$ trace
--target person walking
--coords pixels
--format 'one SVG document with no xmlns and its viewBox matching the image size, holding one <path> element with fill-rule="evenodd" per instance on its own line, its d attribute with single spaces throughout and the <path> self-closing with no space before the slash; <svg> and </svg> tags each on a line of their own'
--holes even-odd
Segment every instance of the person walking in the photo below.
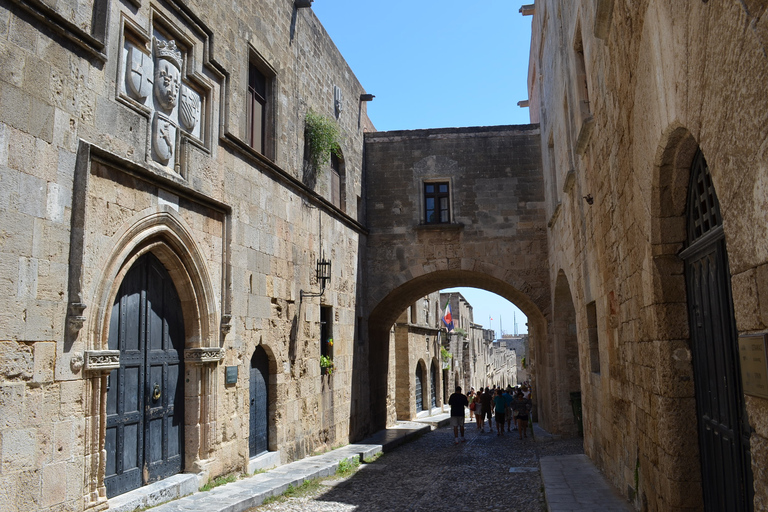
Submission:
<svg viewBox="0 0 768 512">
<path fill-rule="evenodd" d="M 484 433 L 484 423 L 486 416 L 489 424 L 489 432 L 493 432 L 492 415 L 492 400 L 493 394 L 489 386 L 481 396 L 482 410 L 482 419 L 481 426 Z"/>
<path fill-rule="evenodd" d="M 475 419 L 477 426 L 477 430 L 483 430 L 483 415 L 481 398 L 482 394 L 483 388 L 480 388 L 479 392 L 474 395 L 472 404 L 474 407 L 473 411 Z"/>
<path fill-rule="evenodd" d="M 449 398 L 448 403 L 451 408 L 450 424 L 453 426 L 454 432 L 455 444 L 459 444 L 458 432 L 460 428 L 461 434 L 461 442 L 465 442 L 465 425 L 464 427 L 465 413 L 464 408 L 468 406 L 468 401 L 466 396 L 461 393 L 462 388 L 460 386 L 456 386 L 455 391 Z"/>
<path fill-rule="evenodd" d="M 494 403 L 496 422 L 497 432 L 497 436 L 503 436 L 505 422 L 506 400 L 503 396 L 501 389 L 496 389 L 496 395 L 494 398 Z"/>
<path fill-rule="evenodd" d="M 514 400 L 512 393 L 512 387 L 508 386 L 502 395 L 504 397 L 506 405 L 505 414 L 507 432 L 511 432 L 511 425 L 513 421 L 513 413 L 512 404 Z"/>
<path fill-rule="evenodd" d="M 532 401 L 528 398 L 524 398 L 523 392 L 519 391 L 516 396 L 515 400 L 512 405 L 514 411 L 516 424 L 518 427 L 518 431 L 520 438 L 527 437 L 527 430 L 529 414 L 532 408 Z"/>
</svg>

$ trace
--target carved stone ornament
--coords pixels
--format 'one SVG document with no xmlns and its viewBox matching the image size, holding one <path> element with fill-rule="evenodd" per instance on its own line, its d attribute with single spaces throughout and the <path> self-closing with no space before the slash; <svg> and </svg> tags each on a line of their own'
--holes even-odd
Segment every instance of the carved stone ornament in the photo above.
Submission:
<svg viewBox="0 0 768 512">
<path fill-rule="evenodd" d="M 138 47 L 130 46 L 128 53 L 126 80 L 127 91 L 131 97 L 143 103 L 153 89 L 153 64 L 150 56 L 144 53 Z"/>
<path fill-rule="evenodd" d="M 85 308 L 86 310 L 86 305 L 82 303 L 71 303 L 68 305 L 67 326 L 68 332 L 73 338 L 77 336 L 82 328 L 86 318 L 82 314 Z"/>
<path fill-rule="evenodd" d="M 71 357 L 70 362 L 70 368 L 72 372 L 76 374 L 80 372 L 84 364 L 84 357 L 80 354 L 76 354 Z"/>
<path fill-rule="evenodd" d="M 120 350 L 94 350 L 92 351 L 85 351 L 85 371 L 91 372 L 102 371 L 110 371 L 114 369 L 118 369 L 120 365 L 119 356 L 120 358 Z"/>
<path fill-rule="evenodd" d="M 152 127 L 152 141 L 153 153 L 156 160 L 165 165 L 167 165 L 173 156 L 176 142 L 177 128 L 176 124 L 167 116 L 156 111 Z"/>
<path fill-rule="evenodd" d="M 154 38 L 155 67 L 154 74 L 154 86 L 155 98 L 161 107 L 168 113 L 174 109 L 177 104 L 179 91 L 181 85 L 180 81 L 182 58 L 181 52 L 176 46 L 175 40 L 165 41 Z"/>
<path fill-rule="evenodd" d="M 223 359 L 223 349 L 218 347 L 210 347 L 208 348 L 195 348 L 184 350 L 184 360 L 185 364 L 217 364 Z"/>
<path fill-rule="evenodd" d="M 221 331 L 223 336 L 225 336 L 230 332 L 232 325 L 231 326 L 232 315 L 228 314 L 224 314 L 223 316 L 222 314 L 221 325 Z"/>
<path fill-rule="evenodd" d="M 181 95 L 179 115 L 179 121 L 183 128 L 189 132 L 193 131 L 198 122 L 200 113 L 200 98 L 192 89 L 182 84 L 181 89 Z"/>
</svg>

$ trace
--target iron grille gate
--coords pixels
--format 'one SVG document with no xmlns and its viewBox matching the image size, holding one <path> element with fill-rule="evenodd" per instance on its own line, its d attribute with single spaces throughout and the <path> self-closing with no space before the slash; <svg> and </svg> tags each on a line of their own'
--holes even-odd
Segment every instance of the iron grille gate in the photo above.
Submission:
<svg viewBox="0 0 768 512">
<path fill-rule="evenodd" d="M 737 341 L 727 254 L 718 201 L 705 159 L 699 150 L 692 165 L 688 196 L 688 246 L 681 254 L 685 262 L 686 281 L 697 409 L 704 499 L 706 511 L 752 511 L 753 493 L 748 425 L 743 421 L 745 417 L 741 386 Z"/>
<path fill-rule="evenodd" d="M 431 369 L 431 380 L 430 384 L 431 396 L 431 407 L 436 409 L 437 405 L 436 385 L 437 379 L 437 370 L 434 362 L 432 362 Z"/>
<path fill-rule="evenodd" d="M 417 365 L 415 375 L 415 389 L 416 408 L 417 412 L 422 411 L 424 407 L 423 406 L 423 402 L 422 373 L 422 369 L 420 365 Z"/>
</svg>

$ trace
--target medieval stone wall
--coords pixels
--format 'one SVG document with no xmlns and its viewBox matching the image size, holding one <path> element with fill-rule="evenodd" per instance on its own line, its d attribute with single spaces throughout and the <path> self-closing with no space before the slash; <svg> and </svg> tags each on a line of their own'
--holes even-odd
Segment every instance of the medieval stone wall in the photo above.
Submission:
<svg viewBox="0 0 768 512">
<path fill-rule="evenodd" d="M 535 5 L 530 73 L 532 122 L 540 122 L 549 222 L 550 271 L 554 302 L 553 346 L 533 343 L 538 383 L 557 382 L 553 368 L 566 368 L 577 342 L 586 452 L 639 510 L 697 510 L 703 506 L 693 371 L 683 262 L 678 254 L 686 242 L 686 193 L 693 155 L 699 147 L 706 159 L 720 204 L 730 269 L 737 333 L 766 333 L 763 269 L 766 263 L 765 150 L 768 110 L 764 80 L 768 69 L 765 7 L 761 2 L 573 1 L 538 0 Z M 756 511 L 768 508 L 768 483 L 764 461 L 768 459 L 768 400 L 745 394 Z"/>
<path fill-rule="evenodd" d="M 208 2 L 58 2 L 51 5 L 15 0 L 0 7 L 0 231 L 1 235 L 0 382 L 0 496 L 19 510 L 104 508 L 104 407 L 109 379 L 120 358 L 108 350 L 109 313 L 122 278 L 139 255 L 152 251 L 169 271 L 181 300 L 185 328 L 184 471 L 212 476 L 245 470 L 248 464 L 249 370 L 256 345 L 262 346 L 269 358 L 269 449 L 287 461 L 346 442 L 367 430 L 367 377 L 353 362 L 364 359 L 359 259 L 366 234 L 361 222 L 363 132 L 373 129 L 359 96 L 365 92 L 310 9 L 295 9 L 292 0 L 265 0 L 236 5 Z M 305 160 L 304 118 L 310 108 L 338 125 L 342 152 L 341 201 L 332 197 L 329 168 L 309 177 Z M 246 102 L 250 64 L 256 65 L 269 81 L 265 146 L 260 152 L 249 147 Z M 320 376 L 320 304 L 332 308 L 335 372 Z M 301 297 L 301 291 L 319 292 L 315 263 L 323 257 L 332 261 L 332 276 L 323 297 Z M 227 384 L 225 368 L 237 369 L 237 381 Z"/>
</svg>

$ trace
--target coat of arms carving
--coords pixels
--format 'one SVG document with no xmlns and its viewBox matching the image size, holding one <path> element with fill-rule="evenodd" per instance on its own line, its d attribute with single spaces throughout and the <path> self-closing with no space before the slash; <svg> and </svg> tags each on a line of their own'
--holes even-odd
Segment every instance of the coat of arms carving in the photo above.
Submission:
<svg viewBox="0 0 768 512">
<path fill-rule="evenodd" d="M 177 163 L 175 157 L 181 130 L 195 137 L 200 137 L 201 96 L 197 91 L 183 82 L 184 54 L 173 39 L 164 39 L 156 35 L 152 40 L 152 49 L 151 54 L 145 51 L 143 47 L 127 40 L 124 52 L 124 88 L 126 95 L 150 110 L 151 115 L 148 158 L 152 161 L 175 170 Z"/>
</svg>

